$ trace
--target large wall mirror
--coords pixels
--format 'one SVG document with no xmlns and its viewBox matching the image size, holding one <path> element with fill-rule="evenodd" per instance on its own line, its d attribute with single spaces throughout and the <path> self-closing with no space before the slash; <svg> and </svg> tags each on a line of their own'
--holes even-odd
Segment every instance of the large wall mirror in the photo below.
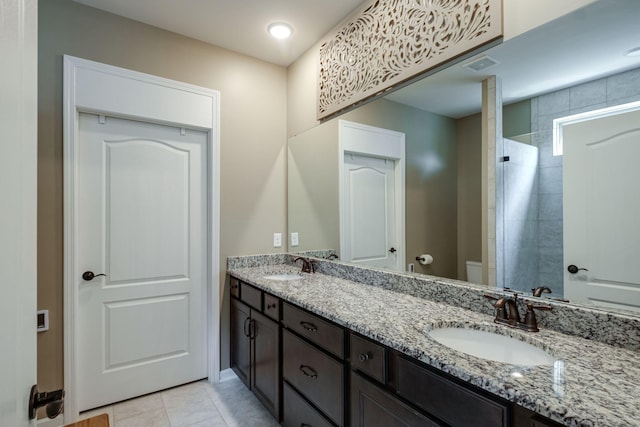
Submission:
<svg viewBox="0 0 640 427">
<path fill-rule="evenodd" d="M 339 121 L 344 120 L 405 133 L 406 141 L 405 209 L 405 247 L 406 263 L 414 262 L 415 272 L 467 281 L 467 266 L 482 260 L 481 81 L 494 74 L 502 80 L 504 154 L 510 160 L 497 163 L 505 182 L 496 190 L 505 206 L 503 217 L 495 220 L 503 238 L 496 244 L 504 281 L 497 286 L 527 291 L 539 286 L 548 286 L 554 298 L 564 298 L 564 278 L 568 260 L 564 260 L 563 211 L 563 155 L 554 155 L 553 120 L 640 100 L 640 57 L 630 51 L 639 47 L 638 28 L 640 8 L 636 0 L 600 0 L 563 17 L 460 62 L 392 93 L 290 138 L 289 143 L 288 199 L 289 231 L 298 233 L 298 246 L 288 246 L 291 252 L 325 249 L 340 250 L 339 173 Z M 432 263 L 424 266 L 413 260 L 426 252 L 434 258 Z M 636 260 L 640 258 L 639 241 L 631 250 Z"/>
</svg>

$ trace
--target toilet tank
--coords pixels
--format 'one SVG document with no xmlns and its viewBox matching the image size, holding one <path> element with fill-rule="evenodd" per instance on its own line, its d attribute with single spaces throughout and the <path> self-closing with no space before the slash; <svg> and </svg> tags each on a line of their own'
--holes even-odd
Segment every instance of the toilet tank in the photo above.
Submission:
<svg viewBox="0 0 640 427">
<path fill-rule="evenodd" d="M 482 284 L 482 263 L 475 261 L 466 261 L 467 281 L 473 283 Z"/>
</svg>

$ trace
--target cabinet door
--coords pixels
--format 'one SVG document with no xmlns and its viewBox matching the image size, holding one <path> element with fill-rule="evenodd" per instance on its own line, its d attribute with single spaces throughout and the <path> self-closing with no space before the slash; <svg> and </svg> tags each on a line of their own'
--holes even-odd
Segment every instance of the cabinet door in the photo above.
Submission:
<svg viewBox="0 0 640 427">
<path fill-rule="evenodd" d="M 263 315 L 257 312 L 252 310 L 251 317 L 252 356 L 251 377 L 251 389 L 258 398 L 273 415 L 278 421 L 280 418 L 280 369 L 279 358 L 280 338 L 279 325 Z"/>
<path fill-rule="evenodd" d="M 283 420 L 282 425 L 285 427 L 335 427 L 331 423 L 324 418 L 321 414 L 307 402 L 285 382 L 283 384 L 283 404 L 284 408 L 283 413 Z"/>
<path fill-rule="evenodd" d="M 351 427 L 437 427 L 441 425 L 423 415 L 397 399 L 387 392 L 379 388 L 356 373 L 352 373 L 351 378 Z"/>
<path fill-rule="evenodd" d="M 250 308 L 232 297 L 231 301 L 230 318 L 231 337 L 230 335 L 231 345 L 231 366 L 236 374 L 245 384 L 248 388 L 250 385 L 250 341 L 247 334 L 249 329 L 250 317 Z"/>
</svg>

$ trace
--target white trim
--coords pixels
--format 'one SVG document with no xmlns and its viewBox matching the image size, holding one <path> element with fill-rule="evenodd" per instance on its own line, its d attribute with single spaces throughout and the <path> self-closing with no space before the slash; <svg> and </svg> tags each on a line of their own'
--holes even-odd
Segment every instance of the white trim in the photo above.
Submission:
<svg viewBox="0 0 640 427">
<path fill-rule="evenodd" d="M 78 386 L 76 370 L 77 346 L 77 323 L 78 301 L 73 279 L 77 271 L 77 259 L 73 258 L 78 242 L 78 238 L 75 227 L 77 207 L 77 172 L 75 144 L 79 111 L 108 114 L 113 116 L 199 129 L 207 131 L 209 152 L 208 165 L 208 250 L 207 275 L 208 279 L 207 294 L 208 377 L 210 382 L 218 382 L 220 378 L 220 275 L 219 254 L 220 134 L 220 93 L 213 90 L 65 55 L 64 60 L 63 114 L 64 208 L 64 381 L 66 393 L 65 402 L 64 423 L 72 423 L 78 418 L 79 412 L 77 396 Z M 182 102 L 176 103 L 162 102 L 162 96 L 176 97 Z M 126 103 L 125 112 L 120 106 L 123 99 Z M 185 102 L 190 108 L 184 108 Z"/>
<path fill-rule="evenodd" d="M 344 229 L 346 221 L 344 217 L 344 194 L 343 190 L 344 180 L 344 153 L 351 153 L 393 160 L 395 165 L 395 197 L 396 235 L 398 240 L 397 271 L 404 271 L 406 254 L 405 212 L 405 133 L 343 120 L 339 120 L 339 157 L 338 161 L 339 181 L 339 210 L 340 216 L 339 221 L 340 249 L 341 255 L 347 243 Z M 371 138 L 356 140 L 349 138 L 345 138 L 345 132 L 348 128 L 371 132 Z M 375 137 L 381 134 L 393 137 L 396 143 L 390 144 L 386 138 L 384 142 Z"/>
<path fill-rule="evenodd" d="M 602 118 L 626 112 L 640 110 L 640 101 L 638 101 L 581 113 L 559 118 L 553 120 L 553 156 L 559 156 L 563 154 L 563 128 L 564 126 L 590 120 Z"/>
</svg>

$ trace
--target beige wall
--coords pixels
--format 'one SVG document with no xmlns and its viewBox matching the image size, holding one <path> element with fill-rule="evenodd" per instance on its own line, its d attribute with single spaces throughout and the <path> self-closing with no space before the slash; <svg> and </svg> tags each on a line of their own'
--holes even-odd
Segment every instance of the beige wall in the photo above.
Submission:
<svg viewBox="0 0 640 427">
<path fill-rule="evenodd" d="M 458 164 L 457 187 L 457 201 L 458 205 L 457 218 L 458 257 L 457 266 L 458 277 L 463 280 L 467 280 L 466 271 L 466 261 L 474 261 L 481 262 L 482 258 L 481 185 L 481 169 L 482 149 L 481 126 L 481 114 L 477 114 L 456 120 L 457 158 Z"/>
<path fill-rule="evenodd" d="M 222 341 L 221 360 L 223 368 L 228 366 L 228 298 L 224 277 L 227 256 L 280 251 L 271 247 L 273 231 L 286 232 L 286 112 L 287 74 L 286 69 L 222 49 L 191 39 L 75 3 L 69 0 L 41 0 L 39 4 L 38 147 L 38 309 L 50 309 L 50 331 L 38 334 L 38 384 L 43 391 L 63 386 L 63 344 L 62 325 L 63 283 L 62 90 L 62 55 L 66 54 L 177 80 L 217 90 L 221 92 L 221 247 Z"/>
</svg>

